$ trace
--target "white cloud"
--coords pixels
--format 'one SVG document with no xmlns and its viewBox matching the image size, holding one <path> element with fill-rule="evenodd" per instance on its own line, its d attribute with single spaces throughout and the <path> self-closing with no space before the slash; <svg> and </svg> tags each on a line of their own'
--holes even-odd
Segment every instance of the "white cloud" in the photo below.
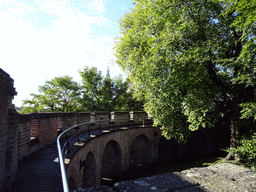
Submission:
<svg viewBox="0 0 256 192">
<path fill-rule="evenodd" d="M 50 80 L 55 77 L 66 74 L 74 77 L 74 80 L 79 81 L 78 69 L 82 69 L 85 66 L 95 66 L 104 73 L 113 58 L 112 50 L 114 39 L 107 36 L 95 36 L 92 32 L 91 24 L 96 23 L 102 26 L 108 21 L 102 14 L 106 9 L 102 0 L 97 0 L 89 4 L 89 10 L 100 14 L 92 16 L 71 5 L 69 1 L 63 0 L 36 0 L 33 5 L 30 5 L 11 0 L 6 3 L 0 2 L 0 17 L 5 19 L 0 19 L 1 37 L 0 35 L 1 68 L 11 75 L 15 82 L 15 86 L 19 94 L 15 98 L 15 102 L 17 106 L 21 106 L 21 100 L 28 98 L 30 93 L 36 93 L 38 86 L 43 84 L 46 79 Z M 27 19 L 26 15 L 32 13 L 36 15 L 40 13 L 41 10 L 55 18 L 51 21 L 53 25 L 47 25 L 43 28 L 39 30 L 35 27 L 34 23 Z M 111 72 L 115 69 L 110 66 Z M 38 15 L 39 18 L 43 16 Z"/>
<path fill-rule="evenodd" d="M 106 10 L 103 0 L 93 0 L 89 5 L 89 9 L 91 12 L 92 13 L 103 14 L 105 11 Z"/>
</svg>

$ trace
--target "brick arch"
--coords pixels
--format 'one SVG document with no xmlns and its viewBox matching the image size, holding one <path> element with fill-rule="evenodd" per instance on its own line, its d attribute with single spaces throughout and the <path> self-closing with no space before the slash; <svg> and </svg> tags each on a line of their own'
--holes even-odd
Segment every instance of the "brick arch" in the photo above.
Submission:
<svg viewBox="0 0 256 192">
<path fill-rule="evenodd" d="M 89 152 L 88 152 L 86 157 L 83 170 L 82 187 L 85 188 L 87 184 L 88 185 L 96 185 L 96 163 L 95 156 L 91 151 Z"/>
<path fill-rule="evenodd" d="M 152 145 L 149 139 L 146 135 L 142 134 L 140 134 L 134 138 L 129 148 L 130 164 L 130 168 L 132 168 L 137 165 L 148 165 L 153 162 L 152 147 Z"/>
<path fill-rule="evenodd" d="M 78 180 L 77 175 L 78 175 L 77 172 L 76 172 L 74 167 L 70 167 L 69 170 L 70 170 L 68 176 L 68 181 L 69 189 L 71 190 L 75 190 L 77 187 L 78 185 L 77 178 Z"/>
<path fill-rule="evenodd" d="M 121 148 L 118 142 L 114 140 L 110 140 L 105 146 L 104 149 L 101 164 L 101 177 L 110 177 L 115 176 L 121 173 L 123 169 L 122 160 L 122 153 Z"/>
<path fill-rule="evenodd" d="M 75 190 L 77 187 L 74 177 L 70 177 L 68 180 L 69 188 L 71 191 Z"/>
<path fill-rule="evenodd" d="M 84 146 L 73 156 L 68 167 L 67 171 L 68 175 L 71 172 L 70 168 L 74 167 L 79 174 L 74 178 L 78 180 L 77 187 L 82 187 L 83 183 L 83 167 L 81 170 L 81 166 L 83 166 L 87 156 L 90 151 L 94 154 L 96 165 L 96 185 L 100 185 L 103 178 L 115 177 L 114 172 L 117 174 L 120 171 L 124 172 L 130 170 L 130 161 L 129 163 L 130 155 L 130 149 L 134 141 L 136 141 L 139 137 L 146 145 L 144 146 L 151 146 L 147 148 L 150 152 L 146 155 L 144 164 L 152 162 L 158 159 L 158 144 L 161 132 L 160 128 L 151 127 L 147 127 L 143 128 L 139 127 L 139 128 L 126 129 L 114 131 L 102 134 L 97 137 L 93 138 L 86 142 Z M 110 150 L 112 154 L 116 153 L 116 160 L 112 160 L 118 163 L 115 163 L 115 167 L 116 171 L 113 171 L 113 169 L 108 169 L 111 171 L 106 171 L 103 164 L 103 160 L 104 152 L 107 146 Z M 105 156 L 111 156 L 106 153 L 105 151 Z M 106 175 L 110 177 L 101 177 Z M 111 160 L 110 163 L 112 166 Z"/>
</svg>

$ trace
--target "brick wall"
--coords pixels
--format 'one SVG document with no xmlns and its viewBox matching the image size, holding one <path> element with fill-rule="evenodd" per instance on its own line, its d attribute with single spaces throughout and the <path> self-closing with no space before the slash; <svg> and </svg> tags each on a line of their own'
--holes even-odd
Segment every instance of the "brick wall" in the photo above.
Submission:
<svg viewBox="0 0 256 192">
<path fill-rule="evenodd" d="M 4 189 L 9 187 L 9 180 L 12 181 L 14 175 L 17 170 L 17 156 L 17 131 L 15 123 L 17 120 L 17 115 L 12 107 L 12 100 L 14 95 L 16 95 L 15 89 L 13 86 L 14 81 L 10 77 L 7 73 L 0 68 L 0 191 L 3 191 Z"/>
<path fill-rule="evenodd" d="M 6 184 L 7 188 L 11 188 L 11 184 L 15 178 L 17 173 L 18 159 L 18 128 L 19 116 L 15 109 L 14 105 L 13 104 L 11 109 L 10 107 L 8 110 L 8 129 L 7 133 L 6 150 L 6 165 L 5 163 L 6 169 Z"/>
<path fill-rule="evenodd" d="M 80 123 L 82 123 L 90 121 L 90 113 L 34 113 L 30 114 L 19 114 L 18 133 L 18 159 L 20 160 L 46 145 L 56 142 L 57 137 L 58 133 L 62 132 L 68 128 Z"/>
<path fill-rule="evenodd" d="M 27 155 L 31 152 L 30 138 L 30 134 L 31 114 L 23 114 L 19 116 L 18 133 L 18 159 L 21 159 Z"/>
<path fill-rule="evenodd" d="M 130 119 L 129 112 L 119 111 L 115 111 L 111 112 L 111 120 L 114 121 L 115 121 L 115 125 L 117 125 L 128 124 L 128 123 Z"/>
</svg>

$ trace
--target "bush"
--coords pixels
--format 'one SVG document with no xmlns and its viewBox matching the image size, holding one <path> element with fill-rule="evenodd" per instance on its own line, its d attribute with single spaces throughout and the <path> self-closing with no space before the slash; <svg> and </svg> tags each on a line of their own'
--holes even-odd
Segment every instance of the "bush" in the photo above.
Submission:
<svg viewBox="0 0 256 192">
<path fill-rule="evenodd" d="M 237 148 L 231 148 L 226 151 L 231 152 L 233 152 L 233 154 L 237 154 L 240 158 L 240 160 L 243 162 L 255 172 L 256 172 L 256 133 L 250 132 L 250 134 L 242 137 L 238 142 L 238 144 Z"/>
</svg>

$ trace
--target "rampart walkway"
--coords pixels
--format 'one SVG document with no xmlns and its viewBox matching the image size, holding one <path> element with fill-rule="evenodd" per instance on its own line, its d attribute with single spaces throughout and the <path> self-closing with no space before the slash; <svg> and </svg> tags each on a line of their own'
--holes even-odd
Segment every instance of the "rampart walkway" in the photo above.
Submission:
<svg viewBox="0 0 256 192">
<path fill-rule="evenodd" d="M 43 148 L 32 154 L 18 164 L 18 171 L 17 176 L 13 184 L 11 192 L 49 192 L 54 191 L 59 192 L 63 191 L 62 186 L 62 181 L 60 173 L 59 163 L 54 161 L 58 156 L 57 145 L 54 143 Z"/>
<path fill-rule="evenodd" d="M 17 175 L 12 187 L 11 192 L 63 192 L 62 180 L 61 176 L 60 165 L 58 161 L 58 151 L 56 142 L 43 148 L 32 154 L 28 157 L 20 162 L 19 162 L 18 166 Z M 100 133 L 100 130 L 92 130 L 91 134 L 95 135 Z M 87 134 L 82 135 L 86 137 Z"/>
<path fill-rule="evenodd" d="M 17 176 L 13 183 L 12 188 L 10 192 L 63 192 L 62 180 L 61 176 L 60 165 L 58 161 L 58 151 L 56 142 L 40 149 L 23 160 L 18 164 Z M 91 131 L 91 135 L 96 135 L 100 133 L 99 129 Z M 85 134 L 79 135 L 85 139 L 88 139 L 89 137 L 87 133 L 83 133 Z M 103 128 L 102 131 L 111 129 L 113 128 Z M 114 128 L 118 130 L 118 127 Z M 77 138 L 73 138 L 74 141 Z"/>
</svg>

